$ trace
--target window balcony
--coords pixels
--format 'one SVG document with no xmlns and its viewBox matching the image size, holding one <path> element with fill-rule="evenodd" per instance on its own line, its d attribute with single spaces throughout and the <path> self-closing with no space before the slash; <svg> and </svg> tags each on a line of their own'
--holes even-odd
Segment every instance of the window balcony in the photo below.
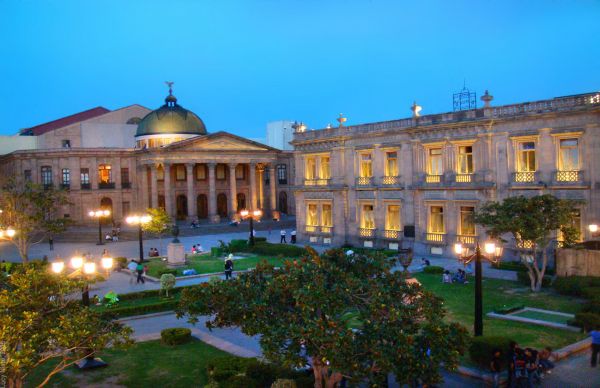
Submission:
<svg viewBox="0 0 600 388">
<path fill-rule="evenodd" d="M 400 183 L 400 177 L 398 176 L 383 176 L 382 179 L 382 184 L 386 186 L 392 186 L 399 185 Z"/>
<path fill-rule="evenodd" d="M 365 238 L 371 238 L 375 236 L 376 229 L 364 228 L 360 228 L 358 229 L 359 235 L 360 237 Z"/>
<path fill-rule="evenodd" d="M 532 183 L 536 182 L 536 172 L 532 171 L 527 171 L 529 172 L 516 172 L 512 174 L 512 182 L 517 183 Z"/>
<path fill-rule="evenodd" d="M 554 176 L 554 181 L 559 184 L 570 183 L 575 183 L 582 182 L 582 177 L 583 175 L 581 171 L 555 171 Z"/>
<path fill-rule="evenodd" d="M 91 188 L 91 184 L 89 183 L 81 183 L 81 190 L 90 190 Z"/>
<path fill-rule="evenodd" d="M 306 225 L 305 227 L 305 231 L 308 233 L 316 233 L 318 229 L 318 226 L 314 225 Z"/>
<path fill-rule="evenodd" d="M 122 182 L 121 185 L 122 189 L 131 189 L 131 182 Z"/>
<path fill-rule="evenodd" d="M 383 238 L 392 240 L 396 240 L 401 238 L 402 236 L 402 231 L 400 230 L 387 230 L 387 229 L 383 231 Z"/>
<path fill-rule="evenodd" d="M 445 241 L 445 233 L 439 233 L 427 232 L 425 236 L 426 241 L 430 242 L 435 243 L 443 244 Z"/>
<path fill-rule="evenodd" d="M 325 186 L 329 184 L 330 179 L 305 179 L 304 181 L 304 185 L 307 186 Z"/>
<path fill-rule="evenodd" d="M 115 183 L 113 182 L 99 182 L 98 185 L 98 189 L 115 189 Z"/>
<path fill-rule="evenodd" d="M 478 236 L 472 235 L 466 235 L 460 234 L 456 236 L 456 241 L 464 245 L 468 245 L 470 246 L 475 245 L 475 244 L 477 237 Z"/>
<path fill-rule="evenodd" d="M 442 181 L 442 175 L 433 175 L 427 174 L 425 177 L 425 183 L 430 184 L 434 184 L 441 183 Z"/>
<path fill-rule="evenodd" d="M 471 174 L 456 174 L 455 178 L 455 182 L 458 183 L 471 183 L 474 181 L 473 176 L 475 174 L 469 173 Z"/>
<path fill-rule="evenodd" d="M 321 225 L 320 230 L 322 234 L 327 234 L 331 235 L 333 232 L 333 227 L 331 226 L 322 226 Z"/>
<path fill-rule="evenodd" d="M 373 184 L 373 177 L 357 177 L 356 180 L 356 185 L 359 186 L 372 186 Z"/>
<path fill-rule="evenodd" d="M 51 183 L 44 183 L 43 185 L 43 189 L 45 190 L 49 190 L 53 188 L 54 185 Z"/>
</svg>

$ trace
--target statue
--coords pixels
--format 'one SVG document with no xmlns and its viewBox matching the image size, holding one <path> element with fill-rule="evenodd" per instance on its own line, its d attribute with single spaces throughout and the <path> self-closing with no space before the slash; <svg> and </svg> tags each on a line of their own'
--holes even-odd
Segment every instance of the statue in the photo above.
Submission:
<svg viewBox="0 0 600 388">
<path fill-rule="evenodd" d="M 174 243 L 180 243 L 179 239 L 178 238 L 180 232 L 179 227 L 175 224 L 174 224 L 171 229 L 171 232 L 174 238 L 172 241 Z"/>
</svg>

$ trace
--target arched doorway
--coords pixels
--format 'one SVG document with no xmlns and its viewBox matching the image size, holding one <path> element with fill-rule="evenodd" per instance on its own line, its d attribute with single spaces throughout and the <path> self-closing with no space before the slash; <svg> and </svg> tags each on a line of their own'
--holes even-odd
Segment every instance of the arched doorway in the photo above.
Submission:
<svg viewBox="0 0 600 388">
<path fill-rule="evenodd" d="M 279 211 L 282 213 L 287 214 L 288 212 L 288 206 L 287 197 L 287 193 L 283 191 L 282 190 L 279 194 Z"/>
<path fill-rule="evenodd" d="M 236 197 L 237 201 L 237 209 L 238 213 L 240 210 L 246 209 L 246 198 L 244 193 L 238 193 Z"/>
<path fill-rule="evenodd" d="M 177 219 L 180 220 L 185 220 L 188 214 L 187 203 L 187 197 L 184 195 L 178 195 L 176 199 L 177 211 L 176 210 Z"/>
<path fill-rule="evenodd" d="M 227 207 L 227 196 L 223 193 L 219 193 L 217 197 L 217 212 L 220 217 L 225 218 L 228 216 Z"/>
<path fill-rule="evenodd" d="M 207 196 L 204 194 L 199 194 L 197 197 L 197 210 L 198 218 L 200 219 L 204 219 L 208 218 L 208 205 Z"/>
<path fill-rule="evenodd" d="M 112 222 L 114 218 L 113 210 L 113 206 L 112 199 L 107 197 L 103 197 L 100 201 L 100 209 L 105 210 L 109 210 L 110 212 L 109 220 Z"/>
</svg>

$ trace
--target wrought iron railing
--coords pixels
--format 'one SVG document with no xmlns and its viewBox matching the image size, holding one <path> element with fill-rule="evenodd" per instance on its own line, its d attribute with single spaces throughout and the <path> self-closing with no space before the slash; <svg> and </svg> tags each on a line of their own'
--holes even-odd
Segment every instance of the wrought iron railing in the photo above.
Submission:
<svg viewBox="0 0 600 388">
<path fill-rule="evenodd" d="M 535 175 L 536 173 L 532 171 L 528 171 L 530 172 L 517 172 L 513 173 L 513 177 L 512 181 L 516 183 L 524 183 L 535 182 Z"/>
<path fill-rule="evenodd" d="M 427 232 L 426 235 L 426 240 L 432 242 L 436 242 L 443 243 L 445 239 L 445 233 L 437 233 Z"/>
<path fill-rule="evenodd" d="M 376 229 L 364 228 L 359 228 L 359 236 L 362 237 L 374 237 Z"/>
<path fill-rule="evenodd" d="M 426 174 L 425 181 L 427 183 L 440 183 L 441 181 L 442 176 L 440 175 L 432 175 L 428 174 L 427 176 Z"/>
<path fill-rule="evenodd" d="M 457 242 L 459 242 L 466 245 L 474 245 L 477 237 L 473 235 L 457 235 Z"/>
<path fill-rule="evenodd" d="M 101 189 L 115 189 L 115 183 L 113 182 L 99 182 L 98 184 L 98 188 Z"/>
<path fill-rule="evenodd" d="M 473 174 L 457 174 L 455 178 L 455 181 L 458 183 L 471 183 L 473 180 Z"/>
<path fill-rule="evenodd" d="M 556 171 L 555 174 L 555 181 L 558 182 L 579 182 L 581 179 L 581 175 L 580 171 Z"/>
<path fill-rule="evenodd" d="M 90 190 L 91 188 L 91 184 L 89 183 L 81 183 L 81 189 L 84 190 Z"/>
<path fill-rule="evenodd" d="M 403 231 L 397 230 L 384 230 L 383 233 L 383 237 L 387 239 L 397 239 L 401 238 L 402 232 Z"/>
</svg>

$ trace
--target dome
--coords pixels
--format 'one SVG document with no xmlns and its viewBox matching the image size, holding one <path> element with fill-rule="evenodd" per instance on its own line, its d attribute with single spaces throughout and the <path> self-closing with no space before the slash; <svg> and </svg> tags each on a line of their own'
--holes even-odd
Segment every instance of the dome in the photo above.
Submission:
<svg viewBox="0 0 600 388">
<path fill-rule="evenodd" d="M 203 135 L 207 134 L 205 125 L 201 119 L 192 112 L 184 108 L 177 104 L 177 99 L 170 93 L 165 100 L 165 104 L 159 108 L 147 114 L 139 123 L 135 137 L 153 135 L 168 135 L 172 134 L 183 135 Z"/>
</svg>

